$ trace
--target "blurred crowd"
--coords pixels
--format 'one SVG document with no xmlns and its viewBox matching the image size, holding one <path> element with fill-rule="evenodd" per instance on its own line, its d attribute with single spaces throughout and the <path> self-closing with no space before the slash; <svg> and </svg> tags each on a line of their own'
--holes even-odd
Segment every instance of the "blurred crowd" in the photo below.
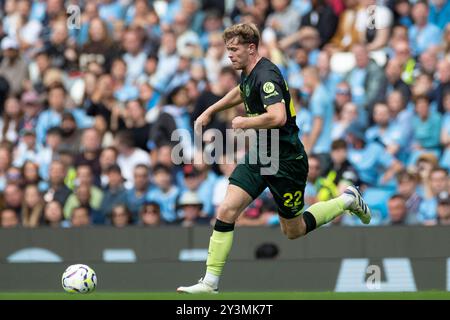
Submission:
<svg viewBox="0 0 450 320">
<path fill-rule="evenodd" d="M 338 196 L 348 184 L 359 184 L 373 213 L 372 225 L 427 225 L 450 224 L 450 1 L 362 0 L 75 0 L 0 0 L 0 227 L 73 227 L 89 225 L 176 225 L 189 226 L 213 223 L 215 209 L 223 199 L 234 164 L 174 164 L 171 154 L 176 143 L 170 139 L 176 129 L 192 132 L 193 122 L 207 107 L 217 101 L 238 84 L 240 75 L 231 68 L 221 32 L 232 23 L 246 22 L 256 23 L 261 32 L 260 53 L 274 62 L 285 76 L 296 109 L 299 134 L 309 156 L 310 171 L 305 196 L 305 206 Z M 236 224 L 241 226 L 278 225 L 277 209 L 267 189 L 244 213 Z M 206 129 L 217 129 L 225 135 L 234 117 L 246 113 L 241 106 L 216 115 Z M 330 225 L 360 225 L 353 216 L 345 215 Z M 188 138 L 182 143 L 193 146 Z M 200 157 L 194 151 L 190 157 Z"/>
</svg>

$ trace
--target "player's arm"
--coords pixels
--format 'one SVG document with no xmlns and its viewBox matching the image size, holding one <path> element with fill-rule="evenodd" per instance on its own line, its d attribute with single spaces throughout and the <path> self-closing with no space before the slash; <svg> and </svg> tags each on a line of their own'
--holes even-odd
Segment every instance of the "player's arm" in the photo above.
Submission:
<svg viewBox="0 0 450 320">
<path fill-rule="evenodd" d="M 233 107 L 243 102 L 241 95 L 239 86 L 237 86 L 229 92 L 222 98 L 218 101 L 209 107 L 196 119 L 194 127 L 196 132 L 199 132 L 201 128 L 207 125 L 211 120 L 212 115 L 216 113 Z"/>
<path fill-rule="evenodd" d="M 258 129 L 266 129 L 277 128 L 283 126 L 286 122 L 287 118 L 285 105 L 282 101 L 277 103 L 273 104 L 265 108 L 267 112 L 257 116 L 251 117 L 237 117 L 233 119 L 232 124 L 233 129 L 251 129 L 249 128 Z"/>
</svg>

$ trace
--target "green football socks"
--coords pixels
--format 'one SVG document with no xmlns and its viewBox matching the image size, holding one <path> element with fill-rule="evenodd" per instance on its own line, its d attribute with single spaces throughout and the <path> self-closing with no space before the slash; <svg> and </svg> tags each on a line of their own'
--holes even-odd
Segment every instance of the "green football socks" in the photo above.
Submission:
<svg viewBox="0 0 450 320">
<path fill-rule="evenodd" d="M 225 263 L 232 246 L 234 230 L 234 224 L 230 224 L 217 220 L 215 225 L 214 230 L 210 239 L 207 261 L 207 273 L 214 274 L 212 275 L 220 276 Z"/>
<path fill-rule="evenodd" d="M 342 214 L 345 210 L 345 201 L 340 197 L 326 201 L 319 202 L 312 205 L 303 213 L 303 217 L 307 228 L 307 233 L 331 221 L 338 216 Z"/>
</svg>

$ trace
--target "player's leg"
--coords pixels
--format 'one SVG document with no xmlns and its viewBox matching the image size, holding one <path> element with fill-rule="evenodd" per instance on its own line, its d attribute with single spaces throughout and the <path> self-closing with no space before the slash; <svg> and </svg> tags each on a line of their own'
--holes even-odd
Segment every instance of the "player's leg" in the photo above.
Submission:
<svg viewBox="0 0 450 320">
<path fill-rule="evenodd" d="M 341 196 L 330 200 L 316 203 L 311 206 L 301 215 L 293 217 L 282 213 L 284 211 L 280 211 L 280 223 L 283 233 L 290 239 L 295 239 L 308 233 L 333 220 L 348 210 L 357 215 L 364 224 L 370 223 L 371 216 L 370 214 L 370 210 L 364 201 L 358 189 L 350 185 Z"/>
<path fill-rule="evenodd" d="M 186 293 L 212 293 L 217 292 L 218 284 L 225 263 L 232 246 L 234 228 L 234 224 L 236 220 L 242 212 L 266 187 L 264 180 L 260 177 L 259 173 L 254 171 L 248 165 L 238 165 L 230 178 L 230 185 L 228 186 L 224 200 L 218 208 L 216 221 L 209 245 L 207 263 L 207 270 L 205 276 L 195 285 L 187 287 L 179 287 L 176 291 Z"/>
</svg>

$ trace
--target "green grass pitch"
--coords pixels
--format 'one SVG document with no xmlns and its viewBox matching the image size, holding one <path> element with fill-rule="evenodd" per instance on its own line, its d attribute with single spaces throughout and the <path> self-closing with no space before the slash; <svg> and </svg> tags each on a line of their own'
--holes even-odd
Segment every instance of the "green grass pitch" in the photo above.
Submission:
<svg viewBox="0 0 450 320">
<path fill-rule="evenodd" d="M 398 292 L 390 293 L 386 292 L 356 293 L 314 292 L 230 292 L 220 293 L 216 295 L 190 295 L 164 292 L 160 293 L 151 292 L 147 293 L 107 292 L 96 292 L 88 294 L 70 294 L 62 292 L 50 293 L 41 293 L 35 292 L 31 293 L 23 292 L 16 292 L 0 293 L 0 300 L 450 300 L 450 292 L 442 291 L 422 291 L 418 292 Z"/>
</svg>

